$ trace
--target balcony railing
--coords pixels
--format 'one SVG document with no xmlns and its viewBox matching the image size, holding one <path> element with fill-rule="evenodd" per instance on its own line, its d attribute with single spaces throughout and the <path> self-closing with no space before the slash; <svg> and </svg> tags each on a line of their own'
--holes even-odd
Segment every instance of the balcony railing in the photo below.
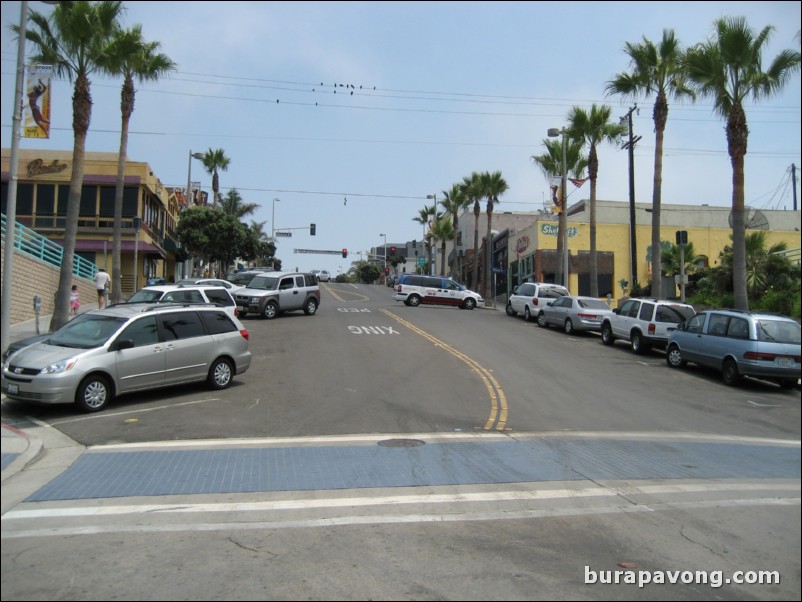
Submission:
<svg viewBox="0 0 802 602">
<path fill-rule="evenodd" d="M 17 222 L 14 231 L 14 247 L 17 251 L 59 268 L 60 269 L 63 260 L 64 248 L 60 245 L 44 237 L 27 227 Z M 92 280 L 97 270 L 97 266 L 78 255 L 74 255 L 72 273 L 77 276 Z M 2 244 L 5 245 L 6 235 L 6 216 L 3 212 L 2 217 Z"/>
</svg>

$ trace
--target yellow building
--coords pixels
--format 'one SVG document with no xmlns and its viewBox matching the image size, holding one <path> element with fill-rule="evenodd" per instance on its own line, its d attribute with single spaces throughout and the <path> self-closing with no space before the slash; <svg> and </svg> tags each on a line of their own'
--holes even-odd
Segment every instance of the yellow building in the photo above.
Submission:
<svg viewBox="0 0 802 602">
<path fill-rule="evenodd" d="M 165 188 L 146 162 L 127 161 L 125 169 L 125 181 L 123 197 L 121 263 L 123 297 L 127 297 L 153 277 L 180 277 L 181 264 L 176 262 L 177 248 L 175 230 L 183 197 L 182 192 Z M 16 210 L 16 221 L 59 244 L 63 243 L 70 180 L 72 172 L 72 153 L 65 151 L 26 150 L 20 150 Z M 114 202 L 117 176 L 117 154 L 86 152 L 75 254 L 112 272 L 112 260 Z M 2 149 L 2 213 L 6 212 L 9 176 L 10 150 Z"/>
</svg>

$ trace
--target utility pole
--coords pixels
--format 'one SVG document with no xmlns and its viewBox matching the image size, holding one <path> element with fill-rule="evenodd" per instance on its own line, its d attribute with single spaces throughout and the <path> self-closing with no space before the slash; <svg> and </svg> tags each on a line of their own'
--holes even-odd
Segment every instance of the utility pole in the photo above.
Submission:
<svg viewBox="0 0 802 602">
<path fill-rule="evenodd" d="M 635 198 L 634 157 L 634 148 L 636 143 L 641 140 L 641 136 L 633 137 L 633 131 L 632 116 L 633 112 L 639 111 L 636 103 L 621 120 L 627 119 L 628 131 L 628 141 L 622 145 L 622 148 L 628 149 L 629 163 L 629 193 L 630 215 L 630 251 L 631 273 L 631 282 L 633 288 L 637 283 L 637 246 L 636 223 Z"/>
<path fill-rule="evenodd" d="M 796 211 L 797 209 L 797 199 L 796 176 L 796 169 L 795 164 L 792 163 L 791 168 L 791 177 L 793 196 L 793 210 Z"/>
</svg>

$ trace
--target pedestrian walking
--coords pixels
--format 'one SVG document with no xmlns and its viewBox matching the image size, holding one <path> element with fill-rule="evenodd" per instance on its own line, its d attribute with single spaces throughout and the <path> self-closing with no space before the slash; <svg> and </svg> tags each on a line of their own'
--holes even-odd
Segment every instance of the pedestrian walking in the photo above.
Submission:
<svg viewBox="0 0 802 602">
<path fill-rule="evenodd" d="M 98 307 L 102 309 L 105 307 L 106 296 L 110 281 L 110 275 L 101 267 L 95 275 L 95 281 L 98 297 Z"/>
<path fill-rule="evenodd" d="M 80 307 L 80 297 L 77 285 L 73 285 L 72 288 L 70 298 L 70 303 L 71 313 L 76 316 Z"/>
</svg>

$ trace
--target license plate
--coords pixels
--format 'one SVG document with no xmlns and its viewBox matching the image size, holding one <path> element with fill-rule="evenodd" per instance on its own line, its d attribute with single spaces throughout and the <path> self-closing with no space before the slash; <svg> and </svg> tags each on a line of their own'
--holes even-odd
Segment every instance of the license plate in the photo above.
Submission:
<svg viewBox="0 0 802 602">
<path fill-rule="evenodd" d="M 17 394 L 19 391 L 18 385 L 16 384 L 9 384 L 7 390 L 9 394 Z"/>
<path fill-rule="evenodd" d="M 779 357 L 774 359 L 779 366 L 784 367 L 788 367 L 793 366 L 794 362 L 793 358 L 789 357 Z"/>
</svg>

